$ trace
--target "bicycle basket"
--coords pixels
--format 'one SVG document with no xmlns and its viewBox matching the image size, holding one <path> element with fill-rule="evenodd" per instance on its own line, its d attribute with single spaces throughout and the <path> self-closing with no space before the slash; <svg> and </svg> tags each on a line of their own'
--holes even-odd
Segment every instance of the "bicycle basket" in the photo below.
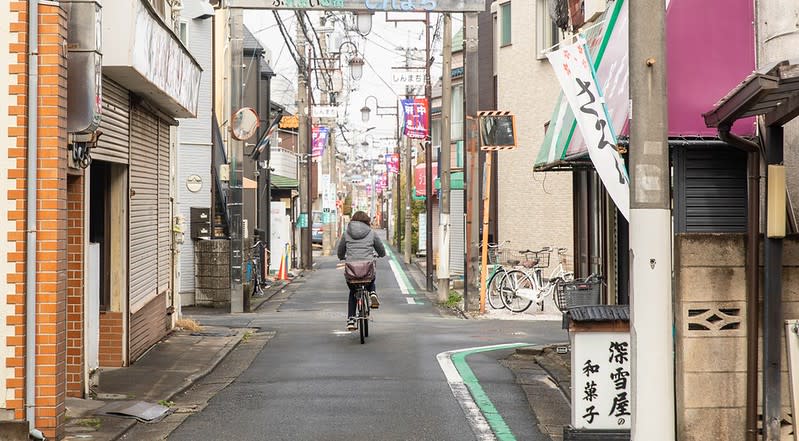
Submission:
<svg viewBox="0 0 799 441">
<path fill-rule="evenodd" d="M 580 306 L 595 305 L 599 304 L 600 296 L 601 280 L 577 280 L 570 282 L 563 282 L 559 284 L 555 298 L 556 305 L 561 312 L 565 312 L 572 308 Z"/>
</svg>

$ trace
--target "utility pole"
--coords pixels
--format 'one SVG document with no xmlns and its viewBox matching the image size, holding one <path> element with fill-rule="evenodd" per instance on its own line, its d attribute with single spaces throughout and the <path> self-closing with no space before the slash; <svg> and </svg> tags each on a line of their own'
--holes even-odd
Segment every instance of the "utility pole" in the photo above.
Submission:
<svg viewBox="0 0 799 441">
<path fill-rule="evenodd" d="M 300 195 L 301 213 L 304 209 L 306 225 L 301 230 L 301 264 L 304 269 L 312 269 L 311 242 L 312 212 L 309 208 L 312 202 L 311 195 L 311 163 L 310 110 L 309 88 L 310 80 L 309 70 L 310 66 L 310 57 L 306 57 L 306 41 L 301 26 L 297 28 L 297 52 L 304 62 L 298 69 L 298 97 L 297 101 L 299 114 L 298 129 L 298 152 L 300 152 Z"/>
<path fill-rule="evenodd" d="M 243 251 L 242 228 L 243 219 L 242 212 L 243 156 L 243 142 L 229 136 L 230 176 L 229 180 L 230 194 L 228 201 L 228 210 L 230 217 L 230 283 L 231 293 L 230 312 L 235 313 L 244 312 L 244 294 L 242 282 Z M 243 11 L 237 8 L 229 9 L 229 21 L 230 91 L 231 108 L 234 113 L 242 107 L 242 67 L 243 45 Z"/>
<path fill-rule="evenodd" d="M 451 148 L 451 74 L 452 52 L 452 23 L 450 13 L 445 13 L 443 18 L 444 22 L 443 31 L 443 57 L 442 80 L 441 129 L 441 148 L 439 161 L 440 165 L 441 194 L 440 199 L 440 239 L 438 271 L 438 293 L 437 298 L 439 302 L 445 302 L 449 299 L 450 251 L 450 183 Z"/>
<path fill-rule="evenodd" d="M 430 69 L 432 61 L 431 59 L 430 14 L 428 11 L 425 16 L 425 34 L 426 38 L 425 63 L 425 97 L 428 109 L 426 114 L 428 133 L 426 137 L 425 160 L 425 184 L 426 226 L 425 230 L 426 236 L 426 249 L 425 253 L 426 261 L 426 290 L 429 292 L 433 291 L 433 240 L 432 213 L 433 209 L 432 196 L 432 191 L 433 187 L 432 182 L 432 137 L 430 132 L 432 125 L 431 112 L 430 112 L 432 97 L 432 89 Z"/>
<path fill-rule="evenodd" d="M 478 53 L 478 13 L 464 13 L 464 80 L 465 94 L 464 141 L 466 153 L 465 177 L 466 193 L 466 256 L 464 294 L 464 306 L 467 311 L 479 311 L 480 295 L 479 281 L 481 272 L 479 243 L 480 239 L 481 171 L 478 134 L 479 135 L 477 115 L 478 109 L 479 66 Z"/>
<path fill-rule="evenodd" d="M 411 149 L 411 142 L 409 137 L 405 136 L 405 153 L 404 157 L 405 169 L 406 194 L 405 201 L 405 218 L 404 253 L 405 263 L 410 264 L 412 256 L 412 208 L 413 192 L 412 188 L 413 178 L 413 171 Z M 410 49 L 406 47 L 406 61 L 405 66 L 408 67 L 410 62 Z M 406 100 L 411 96 L 411 92 L 410 88 L 406 86 Z"/>
<path fill-rule="evenodd" d="M 630 150 L 631 193 L 630 214 L 631 318 L 632 418 L 631 439 L 635 441 L 654 440 L 669 441 L 675 439 L 673 340 L 673 313 L 672 309 L 670 191 L 668 152 L 668 122 L 666 94 L 665 28 L 652 25 L 666 20 L 663 0 L 636 0 L 629 7 L 629 63 L 631 102 Z"/>
</svg>

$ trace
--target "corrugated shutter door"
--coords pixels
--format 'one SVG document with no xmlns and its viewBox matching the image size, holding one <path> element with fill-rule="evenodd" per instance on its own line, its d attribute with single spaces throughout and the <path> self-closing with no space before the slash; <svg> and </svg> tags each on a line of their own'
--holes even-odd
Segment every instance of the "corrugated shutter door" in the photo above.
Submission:
<svg viewBox="0 0 799 441">
<path fill-rule="evenodd" d="M 140 107 L 134 106 L 132 111 L 131 130 L 130 188 L 131 192 L 129 208 L 130 249 L 129 253 L 130 267 L 130 312 L 134 314 L 158 294 L 158 242 L 157 238 L 158 214 L 158 171 L 159 151 L 158 153 L 159 121 L 155 115 Z"/>
<path fill-rule="evenodd" d="M 450 236 L 450 273 L 460 275 L 464 274 L 465 248 L 465 226 L 464 203 L 464 190 L 451 190 L 450 195 L 450 223 L 451 227 Z"/>
<path fill-rule="evenodd" d="M 731 147 L 692 147 L 674 150 L 676 199 L 676 220 L 678 232 L 746 232 L 746 154 Z"/>
<path fill-rule="evenodd" d="M 170 126 L 163 119 L 159 123 L 158 156 L 158 276 L 158 293 L 169 289 L 170 284 L 171 252 L 171 242 L 170 185 Z"/>
<path fill-rule="evenodd" d="M 130 99 L 128 89 L 103 76 L 102 85 L 103 93 L 102 114 L 100 129 L 103 133 L 99 139 L 96 147 L 91 150 L 91 155 L 94 160 L 99 160 L 127 164 L 129 160 L 129 133 L 130 111 Z"/>
</svg>

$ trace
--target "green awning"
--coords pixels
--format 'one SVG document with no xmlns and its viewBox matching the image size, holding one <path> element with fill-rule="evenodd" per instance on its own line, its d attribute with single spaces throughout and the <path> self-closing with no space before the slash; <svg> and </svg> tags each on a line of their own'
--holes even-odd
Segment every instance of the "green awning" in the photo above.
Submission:
<svg viewBox="0 0 799 441">
<path fill-rule="evenodd" d="M 586 158 L 588 154 L 587 150 L 579 148 L 582 146 L 571 146 L 577 127 L 576 120 L 564 94 L 560 92 L 542 144 L 535 162 L 534 170 L 543 170 L 556 169 L 560 166 L 572 160 Z M 584 34 L 589 44 L 589 49 L 595 70 L 599 68 L 625 0 L 617 0 L 612 7 L 612 10 L 606 10 L 597 22 L 602 23 L 589 28 Z M 599 42 L 595 45 L 590 43 L 591 41 Z"/>
<path fill-rule="evenodd" d="M 277 175 L 271 175 L 270 178 L 271 187 L 279 189 L 293 189 L 299 187 L 299 183 L 297 179 L 290 178 Z"/>
</svg>

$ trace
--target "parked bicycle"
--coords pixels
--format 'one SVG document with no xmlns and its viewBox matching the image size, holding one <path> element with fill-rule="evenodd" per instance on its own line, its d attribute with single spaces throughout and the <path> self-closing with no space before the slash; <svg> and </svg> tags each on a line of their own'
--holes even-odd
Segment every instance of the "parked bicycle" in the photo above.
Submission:
<svg viewBox="0 0 799 441">
<path fill-rule="evenodd" d="M 553 293 L 556 288 L 562 283 L 574 280 L 574 274 L 565 270 L 563 255 L 567 252 L 567 248 L 546 247 L 538 251 L 525 250 L 529 254 L 533 254 L 537 259 L 530 269 L 517 269 L 506 275 L 500 288 L 502 294 L 500 298 L 505 306 L 513 312 L 522 312 L 528 309 L 533 302 L 542 306 L 545 298 Z M 550 254 L 556 251 L 558 262 L 548 276 L 544 275 L 543 269 L 549 266 Z"/>
<path fill-rule="evenodd" d="M 515 278 L 519 277 L 519 271 L 533 268 L 540 263 L 540 258 L 536 252 L 528 250 L 518 251 L 513 251 L 503 246 L 510 242 L 506 241 L 499 244 L 488 244 L 488 258 L 489 262 L 492 266 L 491 271 L 486 284 L 486 293 L 487 301 L 493 309 L 501 309 L 506 307 L 501 298 L 503 292 L 501 288 L 503 281 L 510 275 Z M 510 282 L 505 286 L 516 286 Z M 519 279 L 514 282 L 523 283 Z M 510 293 L 506 289 L 505 293 Z"/>
<path fill-rule="evenodd" d="M 250 281 L 252 286 L 251 295 L 253 297 L 262 297 L 264 294 L 264 288 L 268 286 L 262 274 L 262 266 L 260 256 L 263 248 L 265 260 L 269 258 L 269 251 L 261 240 L 257 240 L 254 245 L 250 249 L 250 257 L 249 262 L 251 274 L 251 279 Z"/>
</svg>

